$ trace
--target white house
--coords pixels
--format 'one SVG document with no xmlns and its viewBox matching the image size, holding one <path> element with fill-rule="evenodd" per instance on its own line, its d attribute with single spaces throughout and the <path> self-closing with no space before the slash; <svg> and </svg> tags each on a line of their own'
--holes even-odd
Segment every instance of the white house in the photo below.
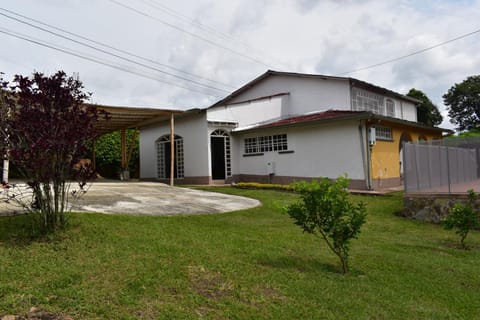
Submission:
<svg viewBox="0 0 480 320">
<path fill-rule="evenodd" d="M 174 174 L 177 184 L 208 184 L 217 182 L 252 181 L 279 183 L 289 183 L 296 180 L 323 177 L 333 178 L 346 174 L 352 181 L 351 187 L 363 189 L 379 188 L 401 184 L 401 146 L 404 141 L 438 138 L 442 135 L 442 129 L 423 126 L 417 123 L 416 100 L 384 88 L 352 78 L 268 71 L 206 109 L 188 111 L 175 120 L 175 147 Z M 140 175 L 142 179 L 166 181 L 170 175 L 170 125 L 166 120 L 140 127 Z"/>
</svg>

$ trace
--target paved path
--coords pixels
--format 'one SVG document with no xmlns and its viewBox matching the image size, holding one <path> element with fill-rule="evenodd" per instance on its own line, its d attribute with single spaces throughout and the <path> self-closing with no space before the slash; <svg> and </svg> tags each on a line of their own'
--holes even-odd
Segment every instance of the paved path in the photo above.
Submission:
<svg viewBox="0 0 480 320">
<path fill-rule="evenodd" d="M 189 214 L 201 214 L 226 212 L 251 208 L 261 205 L 258 200 L 242 197 L 212 192 L 208 192 L 186 188 L 172 187 L 160 183 L 150 182 L 95 182 L 79 202 L 74 206 L 73 211 L 88 212 L 95 212 L 109 214 L 130 214 L 163 216 Z M 0 206 L 0 215 L 6 210 Z"/>
</svg>

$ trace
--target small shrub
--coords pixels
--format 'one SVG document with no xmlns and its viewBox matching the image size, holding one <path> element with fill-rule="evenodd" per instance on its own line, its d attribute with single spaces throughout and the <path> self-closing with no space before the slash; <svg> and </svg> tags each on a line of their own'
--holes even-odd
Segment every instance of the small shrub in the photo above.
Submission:
<svg viewBox="0 0 480 320">
<path fill-rule="evenodd" d="M 474 210 L 474 206 L 477 195 L 473 190 L 468 190 L 468 200 L 467 204 L 463 204 L 457 203 L 453 206 L 448 215 L 442 222 L 443 226 L 446 230 L 457 229 L 456 232 L 460 237 L 460 244 L 463 249 L 468 249 L 465 240 L 468 234 L 471 229 L 478 229 L 480 225 L 479 213 Z"/>
<path fill-rule="evenodd" d="M 339 177 L 336 181 L 331 181 L 327 178 L 318 181 L 306 182 L 300 182 L 293 185 L 296 192 L 300 193 L 301 200 L 286 207 L 286 211 L 294 221 L 295 224 L 301 227 L 303 231 L 319 237 L 325 241 L 332 252 L 336 254 L 340 261 L 343 273 L 347 273 L 349 268 L 348 262 L 350 241 L 358 236 L 361 226 L 365 223 L 366 217 L 366 209 L 365 204 L 361 202 L 356 204 L 349 201 L 347 187 L 350 181 L 345 177 Z"/>
</svg>

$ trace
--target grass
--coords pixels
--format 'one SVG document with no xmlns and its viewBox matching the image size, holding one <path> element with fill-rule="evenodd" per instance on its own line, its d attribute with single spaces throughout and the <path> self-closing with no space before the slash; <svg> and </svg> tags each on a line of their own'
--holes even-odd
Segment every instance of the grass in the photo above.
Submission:
<svg viewBox="0 0 480 320">
<path fill-rule="evenodd" d="M 445 231 L 439 226 L 403 219 L 392 214 L 402 207 L 401 194 L 388 197 L 352 197 L 368 202 L 368 218 L 359 239 L 353 242 L 351 252 L 352 273 L 345 276 L 340 274 L 337 260 L 317 238 L 302 233 L 287 215 L 279 213 L 279 207 L 296 199 L 296 194 L 273 191 L 243 190 L 217 187 L 210 190 L 258 198 L 264 203 L 261 207 L 232 213 L 181 217 L 156 217 L 90 214 L 73 214 L 68 231 L 49 239 L 31 241 L 21 232 L 25 217 L 0 219 L 0 315 L 11 313 L 25 314 L 31 306 L 37 306 L 46 311 L 71 315 L 75 319 L 392 319 L 472 319 L 480 317 L 480 233 L 474 231 L 466 241 L 473 247 L 469 252 L 455 248 L 457 239 L 454 233 Z"/>
</svg>

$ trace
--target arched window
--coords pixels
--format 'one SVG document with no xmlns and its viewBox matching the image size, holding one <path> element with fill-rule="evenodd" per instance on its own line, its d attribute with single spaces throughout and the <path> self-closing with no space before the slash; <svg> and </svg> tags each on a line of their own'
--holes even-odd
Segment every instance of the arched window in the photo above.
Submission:
<svg viewBox="0 0 480 320">
<path fill-rule="evenodd" d="M 211 144 L 211 161 L 212 179 L 224 179 L 232 175 L 231 164 L 231 146 L 230 137 L 226 131 L 219 129 L 212 132 L 210 140 Z"/>
<path fill-rule="evenodd" d="M 170 178 L 171 158 L 171 150 L 170 135 L 165 135 L 156 140 L 157 158 L 157 177 L 161 179 L 166 179 Z M 183 138 L 175 134 L 174 139 L 174 178 L 184 178 L 184 159 L 183 142 Z"/>
</svg>

